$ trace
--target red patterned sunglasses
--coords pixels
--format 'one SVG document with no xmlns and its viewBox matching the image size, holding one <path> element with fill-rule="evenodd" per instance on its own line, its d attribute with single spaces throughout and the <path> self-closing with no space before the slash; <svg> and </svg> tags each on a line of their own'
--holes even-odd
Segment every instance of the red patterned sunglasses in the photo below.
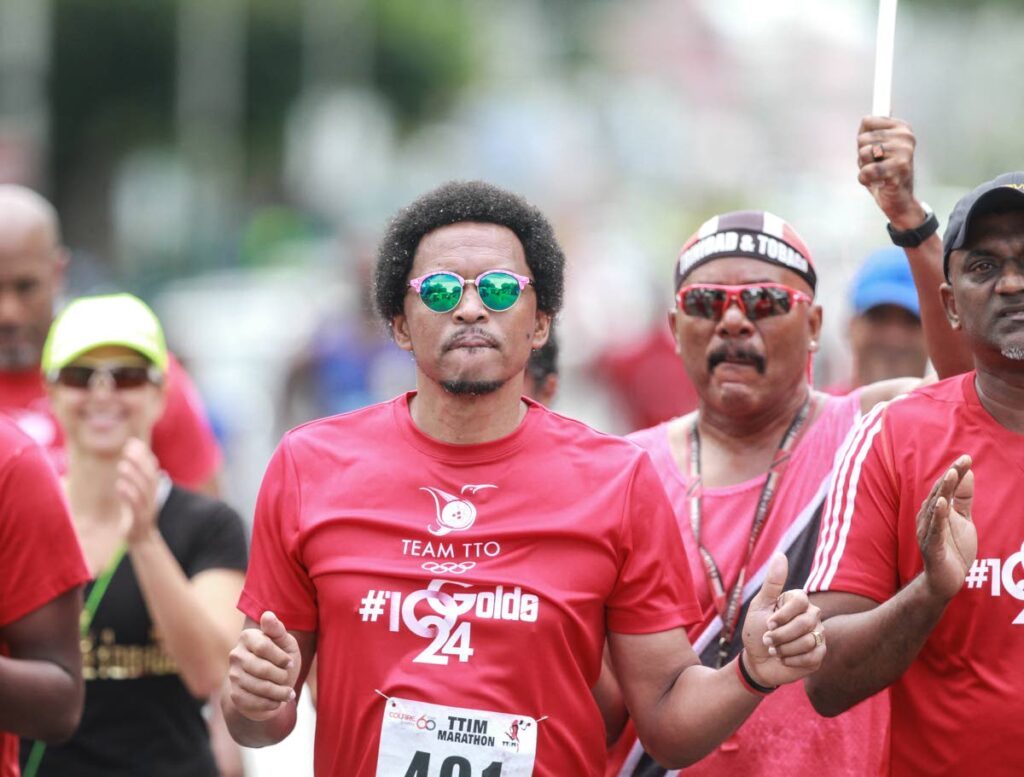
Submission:
<svg viewBox="0 0 1024 777">
<path fill-rule="evenodd" d="M 811 303 L 813 298 L 803 292 L 777 283 L 755 283 L 740 285 L 693 284 L 682 287 L 677 293 L 677 305 L 686 315 L 718 321 L 732 303 L 736 303 L 750 321 L 787 314 L 796 302 Z"/>
</svg>

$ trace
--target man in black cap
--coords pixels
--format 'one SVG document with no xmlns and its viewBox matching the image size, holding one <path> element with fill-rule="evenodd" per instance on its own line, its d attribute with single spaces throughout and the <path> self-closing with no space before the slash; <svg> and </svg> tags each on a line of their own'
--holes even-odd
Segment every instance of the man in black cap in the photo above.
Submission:
<svg viewBox="0 0 1024 777">
<path fill-rule="evenodd" d="M 944 241 L 944 273 L 941 297 L 950 324 L 964 336 L 973 356 L 975 370 L 923 388 L 869 413 L 848 441 L 837 464 L 807 588 L 827 616 L 829 651 L 822 669 L 805 682 L 812 701 L 820 713 L 833 716 L 891 684 L 892 716 L 890 775 L 984 774 L 988 776 L 1020 774 L 1020 726 L 1024 704 L 1024 513 L 1018 493 L 1024 469 L 1024 173 L 1009 173 L 985 183 L 961 199 L 951 215 Z"/>
</svg>

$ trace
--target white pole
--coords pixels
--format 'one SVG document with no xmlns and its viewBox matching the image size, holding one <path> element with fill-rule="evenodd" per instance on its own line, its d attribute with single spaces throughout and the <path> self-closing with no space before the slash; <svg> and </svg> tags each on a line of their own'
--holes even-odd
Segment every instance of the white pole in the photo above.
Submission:
<svg viewBox="0 0 1024 777">
<path fill-rule="evenodd" d="M 876 49 L 873 96 L 871 113 L 875 116 L 889 116 L 891 112 L 891 96 L 897 5 L 897 0 L 879 0 L 879 8 L 876 38 Z"/>
</svg>

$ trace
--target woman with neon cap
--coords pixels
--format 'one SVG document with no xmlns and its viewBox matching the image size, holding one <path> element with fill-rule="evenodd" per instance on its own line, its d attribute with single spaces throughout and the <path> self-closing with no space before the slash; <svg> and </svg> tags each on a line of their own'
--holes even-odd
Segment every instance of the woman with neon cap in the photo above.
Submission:
<svg viewBox="0 0 1024 777">
<path fill-rule="evenodd" d="M 87 593 L 81 624 L 86 703 L 80 727 L 70 742 L 57 746 L 23 742 L 22 761 L 24 777 L 73 774 L 79 777 L 186 775 L 201 777 L 217 775 L 202 708 L 206 698 L 218 688 L 227 670 L 227 657 L 242 623 L 234 605 L 242 588 L 247 546 L 241 519 L 228 505 L 176 487 L 160 470 L 149 446 L 151 431 L 164 406 L 167 351 L 159 321 L 145 303 L 129 294 L 80 298 L 53 322 L 41 359 L 52 407 L 66 438 L 68 463 L 64 484 L 76 530 L 94 579 Z"/>
</svg>

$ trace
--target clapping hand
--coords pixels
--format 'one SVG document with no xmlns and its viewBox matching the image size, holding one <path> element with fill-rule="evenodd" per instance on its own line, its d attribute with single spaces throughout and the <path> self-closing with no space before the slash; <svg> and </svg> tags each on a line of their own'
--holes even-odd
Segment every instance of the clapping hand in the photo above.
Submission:
<svg viewBox="0 0 1024 777">
<path fill-rule="evenodd" d="M 917 515 L 917 536 L 925 568 L 924 573 L 929 589 L 941 598 L 950 599 L 960 591 L 968 571 L 976 559 L 978 546 L 977 532 L 970 515 L 974 489 L 974 480 L 971 456 L 961 455 L 936 482 Z"/>
<path fill-rule="evenodd" d="M 137 438 L 131 438 L 125 443 L 117 472 L 116 489 L 121 501 L 121 520 L 122 534 L 129 545 L 149 537 L 156 528 L 158 509 L 157 500 L 160 478 L 160 469 L 155 456 L 144 442 Z"/>
</svg>

